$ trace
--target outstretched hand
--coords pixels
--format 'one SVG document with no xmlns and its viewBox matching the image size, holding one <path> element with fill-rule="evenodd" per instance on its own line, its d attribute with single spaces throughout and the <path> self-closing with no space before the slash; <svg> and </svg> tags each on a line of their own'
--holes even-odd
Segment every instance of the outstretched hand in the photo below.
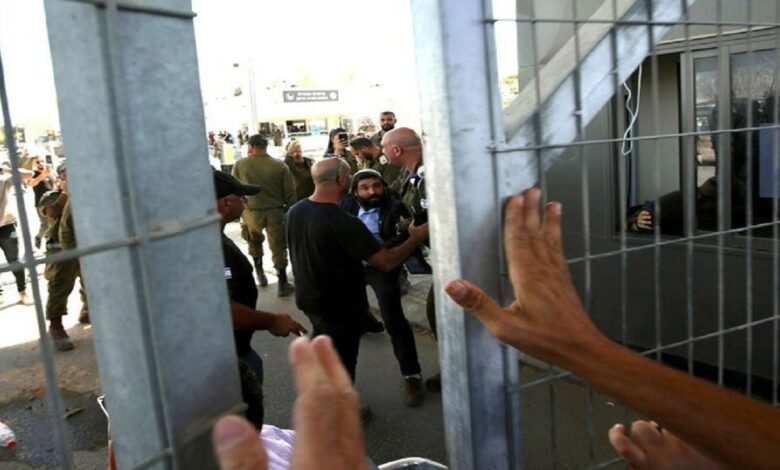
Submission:
<svg viewBox="0 0 780 470">
<path fill-rule="evenodd" d="M 507 200 L 504 218 L 504 243 L 515 300 L 507 307 L 502 307 L 478 287 L 465 280 L 453 280 L 444 288 L 454 301 L 477 317 L 496 338 L 542 360 L 559 363 L 583 350 L 590 342 L 606 340 L 593 324 L 584 310 L 571 280 L 561 244 L 561 204 L 554 202 L 547 204 L 543 222 L 540 216 L 539 206 L 541 193 L 539 189 L 533 188 Z"/>
<path fill-rule="evenodd" d="M 327 468 L 352 469 L 368 469 L 363 431 L 359 411 L 359 398 L 346 371 L 341 363 L 329 337 L 320 336 L 311 341 L 307 338 L 298 338 L 291 344 L 289 356 L 296 382 L 297 398 L 294 408 L 294 425 L 296 436 L 290 467 L 297 470 L 320 469 L 326 462 Z M 234 416 L 228 416 L 220 419 L 215 425 L 212 440 L 221 470 L 268 469 L 268 461 L 256 429 L 244 419 Z"/>
<path fill-rule="evenodd" d="M 615 450 L 621 455 L 632 470 L 716 470 L 724 468 L 708 458 L 667 430 L 660 427 L 657 423 L 639 420 L 632 423 L 630 438 L 626 433 L 625 427 L 619 423 L 609 430 L 609 440 Z"/>
</svg>

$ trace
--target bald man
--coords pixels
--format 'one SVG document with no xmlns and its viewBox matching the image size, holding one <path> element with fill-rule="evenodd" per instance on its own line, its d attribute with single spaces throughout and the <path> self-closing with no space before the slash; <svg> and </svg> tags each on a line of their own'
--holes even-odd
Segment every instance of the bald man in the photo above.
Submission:
<svg viewBox="0 0 780 470">
<path fill-rule="evenodd" d="M 406 127 L 391 130 L 385 134 L 382 141 L 384 152 L 391 163 L 403 167 L 405 176 L 398 176 L 403 179 L 400 183 L 399 193 L 401 201 L 404 205 L 416 224 L 427 223 L 428 217 L 428 201 L 425 188 L 426 184 L 421 139 L 415 131 Z M 436 338 L 437 334 L 433 286 L 429 290 L 426 302 L 426 313 L 431 330 Z M 431 391 L 440 391 L 440 373 L 426 379 L 426 387 Z"/>
<path fill-rule="evenodd" d="M 354 382 L 360 338 L 364 334 L 368 303 L 365 286 L 363 261 L 384 272 L 388 272 L 402 264 L 428 237 L 428 224 L 413 225 L 409 228 L 410 238 L 402 244 L 391 249 L 383 248 L 358 218 L 341 210 L 339 203 L 350 187 L 351 174 L 349 165 L 341 159 L 333 157 L 320 159 L 312 168 L 312 175 L 315 185 L 314 193 L 291 208 L 287 215 L 286 229 L 293 271 L 296 281 L 295 297 L 298 308 L 305 313 L 312 323 L 312 337 L 324 334 L 331 336 L 336 350 Z"/>
</svg>

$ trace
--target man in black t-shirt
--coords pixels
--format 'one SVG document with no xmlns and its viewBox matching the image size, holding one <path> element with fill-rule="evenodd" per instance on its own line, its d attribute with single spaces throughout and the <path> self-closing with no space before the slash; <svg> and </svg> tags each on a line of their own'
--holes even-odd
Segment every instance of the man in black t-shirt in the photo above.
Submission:
<svg viewBox="0 0 780 470">
<path fill-rule="evenodd" d="M 287 314 L 275 314 L 256 310 L 258 292 L 253 275 L 253 267 L 233 241 L 224 234 L 224 227 L 230 222 L 237 220 L 244 210 L 247 196 L 257 194 L 260 190 L 259 186 L 242 183 L 231 175 L 214 169 L 213 175 L 218 209 L 222 231 L 222 246 L 224 261 L 224 271 L 230 299 L 230 309 L 239 364 L 243 400 L 248 404 L 247 416 L 260 430 L 263 420 L 262 391 L 263 369 L 261 357 L 251 348 L 251 340 L 255 330 L 268 330 L 271 335 L 285 337 L 291 334 L 300 335 L 307 332 L 305 328 Z"/>
<path fill-rule="evenodd" d="M 341 159 L 332 157 L 319 160 L 312 168 L 312 176 L 315 183 L 315 190 L 312 196 L 297 203 L 289 210 L 285 226 L 296 285 L 296 304 L 312 322 L 312 336 L 326 334 L 332 337 L 334 346 L 354 381 L 360 338 L 364 332 L 368 305 L 362 260 L 387 273 L 397 267 L 413 253 L 428 237 L 428 223 L 418 226 L 412 225 L 409 230 L 410 238 L 402 244 L 391 249 L 383 248 L 359 219 L 341 210 L 338 203 L 350 187 L 350 167 Z"/>
</svg>

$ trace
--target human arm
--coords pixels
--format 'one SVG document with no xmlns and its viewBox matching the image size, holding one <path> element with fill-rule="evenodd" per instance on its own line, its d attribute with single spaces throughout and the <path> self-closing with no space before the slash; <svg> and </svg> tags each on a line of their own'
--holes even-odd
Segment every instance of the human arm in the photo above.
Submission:
<svg viewBox="0 0 780 470">
<path fill-rule="evenodd" d="M 282 189 L 284 201 L 287 208 L 291 207 L 295 203 L 296 199 L 296 194 L 295 189 L 293 183 L 291 172 L 287 165 L 284 165 L 283 169 L 282 180 Z"/>
<path fill-rule="evenodd" d="M 533 189 L 509 200 L 506 207 L 504 239 L 511 279 L 516 299 L 508 308 L 501 307 L 481 289 L 463 280 L 453 280 L 445 287 L 450 297 L 477 317 L 493 335 L 502 341 L 537 358 L 559 365 L 586 379 L 599 389 L 655 420 L 707 456 L 729 468 L 772 468 L 780 459 L 780 410 L 651 361 L 611 341 L 596 329 L 584 310 L 571 281 L 561 245 L 560 203 L 547 204 L 544 223 L 540 221 L 539 209 L 540 191 Z"/>
<path fill-rule="evenodd" d="M 290 333 L 299 336 L 307 332 L 306 328 L 296 321 L 290 316 L 286 314 L 276 314 L 252 309 L 238 302 L 231 301 L 230 306 L 231 315 L 234 329 L 239 330 L 266 330 L 274 336 L 287 337 Z"/>
<path fill-rule="evenodd" d="M 68 200 L 68 194 L 64 191 L 59 194 L 56 200 L 46 205 L 42 209 L 42 211 L 45 216 L 50 218 L 55 219 L 61 216 L 64 208 Z"/>
<path fill-rule="evenodd" d="M 297 339 L 291 344 L 289 356 L 295 378 L 297 393 L 293 420 L 296 436 L 290 467 L 299 470 L 320 469 L 326 461 L 329 468 L 363 470 L 368 468 L 364 435 L 359 413 L 360 401 L 348 375 L 340 362 L 329 337 L 321 336 L 311 340 L 304 338 Z M 226 416 L 216 422 L 212 435 L 212 441 L 221 470 L 257 469 L 267 470 L 267 457 L 256 430 L 245 419 L 234 416 Z"/>
<path fill-rule="evenodd" d="M 25 184 L 29 187 L 35 187 L 39 184 L 50 175 L 48 168 L 44 167 L 37 176 L 33 175 Z"/>
<path fill-rule="evenodd" d="M 407 259 L 413 254 L 415 250 L 427 240 L 429 232 L 428 223 L 417 226 L 412 224 L 409 228 L 409 238 L 401 244 L 392 248 L 382 248 L 371 256 L 366 259 L 371 265 L 384 272 L 389 272 L 401 265 Z"/>
</svg>

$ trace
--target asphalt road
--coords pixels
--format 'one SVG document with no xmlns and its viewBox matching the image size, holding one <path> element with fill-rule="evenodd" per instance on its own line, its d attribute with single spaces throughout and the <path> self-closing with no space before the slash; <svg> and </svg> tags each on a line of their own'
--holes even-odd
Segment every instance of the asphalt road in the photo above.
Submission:
<svg viewBox="0 0 780 470">
<path fill-rule="evenodd" d="M 424 404 L 417 408 L 407 407 L 403 401 L 402 379 L 387 333 L 364 335 L 361 344 L 356 383 L 363 404 L 370 406 L 374 416 L 365 429 L 367 450 L 370 457 L 377 463 L 383 463 L 405 457 L 425 457 L 441 463 L 446 463 L 441 397 L 440 393 L 427 393 Z M 265 371 L 264 387 L 267 423 L 284 428 L 291 427 L 291 411 L 295 397 L 293 380 L 287 360 L 287 348 L 292 338 L 276 338 L 259 331 L 254 337 L 253 346 L 263 358 Z M 260 290 L 259 309 L 277 312 L 290 313 L 299 321 L 308 327 L 309 323 L 303 314 L 297 311 L 291 298 L 279 299 L 276 295 L 276 286 L 274 284 Z M 419 357 L 424 376 L 429 376 L 438 371 L 437 345 L 429 333 L 417 330 L 415 334 Z"/>
</svg>

